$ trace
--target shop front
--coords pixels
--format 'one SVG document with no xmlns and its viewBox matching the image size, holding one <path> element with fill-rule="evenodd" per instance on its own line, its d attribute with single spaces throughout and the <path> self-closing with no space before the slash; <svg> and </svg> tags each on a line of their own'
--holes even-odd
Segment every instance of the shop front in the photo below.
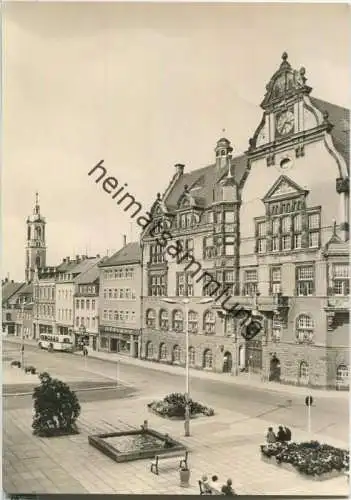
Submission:
<svg viewBox="0 0 351 500">
<path fill-rule="evenodd" d="M 140 330 L 105 326 L 100 327 L 100 345 L 101 349 L 107 350 L 111 352 L 122 354 L 137 358 L 139 350 L 139 344 Z"/>
</svg>

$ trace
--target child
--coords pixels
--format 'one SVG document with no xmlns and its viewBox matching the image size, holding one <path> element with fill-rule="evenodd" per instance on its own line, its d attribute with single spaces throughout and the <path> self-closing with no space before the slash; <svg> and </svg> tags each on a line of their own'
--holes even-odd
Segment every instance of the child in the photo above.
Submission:
<svg viewBox="0 0 351 500">
<path fill-rule="evenodd" d="M 267 432 L 266 439 L 268 444 L 275 443 L 276 441 L 276 436 L 274 432 L 272 427 L 269 427 L 268 430 L 268 434 Z"/>
</svg>

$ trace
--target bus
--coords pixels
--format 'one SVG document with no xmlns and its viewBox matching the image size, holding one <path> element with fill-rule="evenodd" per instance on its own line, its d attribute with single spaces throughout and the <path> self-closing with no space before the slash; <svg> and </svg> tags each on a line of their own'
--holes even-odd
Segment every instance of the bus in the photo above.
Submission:
<svg viewBox="0 0 351 500">
<path fill-rule="evenodd" d="M 67 335 L 58 335 L 45 333 L 41 333 L 39 337 L 38 346 L 42 349 L 47 349 L 50 351 L 61 351 L 72 352 L 73 348 L 73 342 L 71 337 Z"/>
</svg>

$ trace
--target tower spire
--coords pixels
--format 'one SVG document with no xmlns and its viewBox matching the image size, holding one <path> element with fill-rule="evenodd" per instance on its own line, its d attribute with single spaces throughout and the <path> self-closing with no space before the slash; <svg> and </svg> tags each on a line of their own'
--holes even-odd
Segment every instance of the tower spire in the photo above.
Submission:
<svg viewBox="0 0 351 500">
<path fill-rule="evenodd" d="M 38 214 L 38 215 L 40 214 L 39 197 L 38 193 L 36 190 L 35 197 L 35 201 L 34 214 Z"/>
</svg>

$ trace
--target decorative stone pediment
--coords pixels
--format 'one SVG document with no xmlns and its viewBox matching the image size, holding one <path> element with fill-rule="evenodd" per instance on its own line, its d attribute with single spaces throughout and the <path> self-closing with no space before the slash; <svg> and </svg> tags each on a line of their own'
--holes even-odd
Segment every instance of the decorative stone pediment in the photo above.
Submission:
<svg viewBox="0 0 351 500">
<path fill-rule="evenodd" d="M 263 201 L 268 201 L 272 199 L 280 198 L 289 197 L 302 194 L 307 194 L 307 191 L 300 187 L 296 183 L 286 176 L 282 175 L 278 179 L 270 189 L 263 199 Z"/>
</svg>

